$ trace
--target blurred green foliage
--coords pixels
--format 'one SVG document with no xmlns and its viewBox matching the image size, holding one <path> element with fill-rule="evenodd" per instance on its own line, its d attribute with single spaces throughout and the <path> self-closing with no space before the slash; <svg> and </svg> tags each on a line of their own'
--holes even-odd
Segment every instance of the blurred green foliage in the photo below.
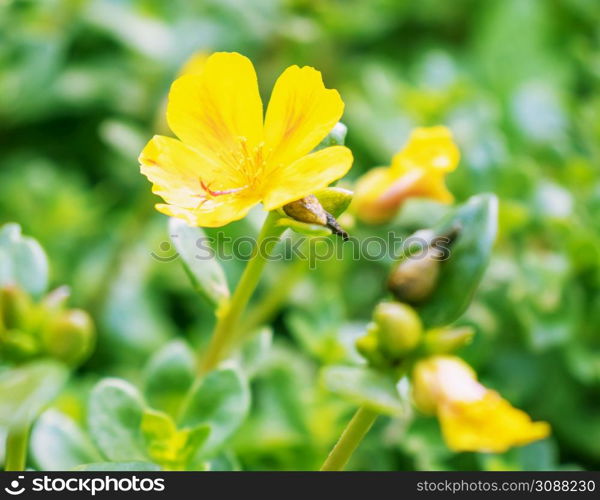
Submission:
<svg viewBox="0 0 600 500">
<path fill-rule="evenodd" d="M 166 217 L 154 212 L 148 183 L 139 173 L 136 156 L 153 133 L 166 133 L 163 99 L 183 62 L 195 51 L 236 50 L 255 62 L 263 90 L 270 88 L 277 75 L 290 64 L 307 64 L 322 70 L 327 86 L 339 89 L 346 104 L 347 143 L 356 157 L 351 179 L 372 167 L 387 164 L 415 125 L 446 124 L 452 128 L 463 154 L 460 166 L 448 181 L 459 202 L 484 191 L 499 196 L 500 230 L 491 262 L 474 301 L 458 322 L 476 329 L 475 341 L 461 352 L 486 382 L 535 418 L 549 421 L 554 431 L 549 439 L 500 455 L 452 454 L 442 442 L 436 421 L 404 413 L 396 419 L 381 418 L 351 461 L 352 469 L 513 469 L 600 468 L 600 222 L 600 4 L 593 0 L 421 0 L 347 0 L 206 0 L 202 2 L 142 0 L 2 0 L 0 8 L 0 222 L 16 221 L 45 248 L 51 262 L 50 287 L 67 283 L 73 290 L 71 303 L 93 313 L 99 336 L 95 355 L 73 376 L 52 410 L 44 414 L 33 431 L 31 465 L 51 469 L 116 459 L 133 468 L 147 467 L 148 445 L 159 455 L 178 429 L 147 424 L 147 443 L 136 433 L 137 455 L 107 456 L 97 415 L 86 416 L 91 387 L 103 377 L 123 377 L 133 384 L 125 389 L 139 398 L 138 389 L 167 414 L 177 400 L 166 398 L 151 377 L 174 353 L 173 338 L 195 348 L 205 342 L 214 322 L 211 306 L 196 295 L 169 243 Z M 320 385 L 319 368 L 356 357 L 351 348 L 382 296 L 390 260 L 355 262 L 348 254 L 343 261 L 322 262 L 299 283 L 271 320 L 275 339 L 249 380 L 253 397 L 248 416 L 229 449 L 211 457 L 212 469 L 312 469 L 318 467 L 355 408 Z M 415 200 L 407 204 L 397 219 L 382 229 L 357 228 L 358 239 L 392 230 L 403 235 L 437 223 L 447 208 Z M 257 300 L 298 267 L 273 262 L 264 279 Z M 224 228 L 229 237 L 256 233 L 256 218 L 252 216 Z M 243 262 L 228 261 L 224 271 L 231 284 L 238 278 Z M 48 443 L 60 443 L 64 453 L 48 457 Z M 188 450 L 175 460 L 194 460 Z"/>
</svg>

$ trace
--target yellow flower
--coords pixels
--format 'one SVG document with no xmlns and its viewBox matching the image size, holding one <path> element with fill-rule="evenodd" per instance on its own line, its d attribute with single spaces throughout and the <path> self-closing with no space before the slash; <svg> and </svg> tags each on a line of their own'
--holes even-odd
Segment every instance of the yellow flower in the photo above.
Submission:
<svg viewBox="0 0 600 500">
<path fill-rule="evenodd" d="M 344 105 L 337 91 L 325 88 L 320 73 L 311 67 L 291 66 L 284 71 L 275 84 L 264 120 L 255 69 L 249 59 L 237 53 L 215 53 L 207 59 L 199 73 L 185 75 L 176 80 L 171 87 L 167 112 L 169 126 L 179 139 L 160 136 L 153 137 L 140 154 L 141 171 L 153 184 L 153 192 L 163 198 L 166 203 L 155 205 L 160 212 L 186 220 L 189 225 L 217 227 L 244 217 L 252 206 L 262 201 L 265 210 L 273 210 L 323 188 L 344 175 L 351 167 L 352 155 L 348 147 L 334 146 L 310 153 L 341 118 Z"/>
<path fill-rule="evenodd" d="M 412 376 L 413 396 L 416 406 L 425 413 L 438 415 L 444 438 L 449 447 L 455 451 L 468 451 L 503 452 L 513 446 L 523 445 L 548 436 L 550 432 L 550 426 L 544 422 L 533 422 L 526 413 L 513 407 L 495 391 L 488 389 L 479 383 L 475 372 L 462 360 L 453 356 L 435 356 L 416 363 Z"/>
<path fill-rule="evenodd" d="M 426 197 L 445 203 L 453 202 L 453 197 L 445 185 L 445 176 L 457 167 L 460 155 L 457 147 L 453 141 L 450 130 L 442 126 L 426 128 L 418 128 L 413 131 L 406 146 L 393 157 L 391 166 L 372 169 L 360 178 L 356 186 L 353 209 L 357 216 L 365 222 L 374 224 L 386 222 L 394 216 L 404 201 L 410 197 Z"/>
</svg>

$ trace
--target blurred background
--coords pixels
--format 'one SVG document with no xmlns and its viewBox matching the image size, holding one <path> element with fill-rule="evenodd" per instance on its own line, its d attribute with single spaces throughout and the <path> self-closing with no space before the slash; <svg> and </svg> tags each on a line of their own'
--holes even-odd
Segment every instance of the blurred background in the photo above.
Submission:
<svg viewBox="0 0 600 500">
<path fill-rule="evenodd" d="M 24 233 L 37 238 L 50 256 L 52 285 L 68 284 L 73 290 L 72 303 L 93 313 L 100 331 L 97 350 L 56 405 L 76 420 L 84 420 L 87 389 L 101 376 L 116 375 L 137 382 L 150 356 L 174 337 L 198 344 L 212 330 L 213 311 L 196 296 L 168 243 L 166 217 L 155 212 L 149 182 L 140 174 L 136 156 L 153 133 L 167 133 L 163 111 L 169 86 L 191 54 L 218 50 L 239 51 L 255 62 L 264 99 L 279 74 L 290 64 L 311 65 L 322 71 L 327 86 L 339 90 L 346 104 L 347 144 L 356 155 L 350 181 L 374 166 L 387 165 L 415 126 L 443 124 L 452 128 L 462 153 L 461 164 L 447 182 L 459 202 L 479 192 L 496 192 L 500 201 L 500 233 L 491 264 L 473 304 L 460 322 L 476 327 L 475 341 L 463 353 L 485 382 L 535 418 L 551 422 L 552 438 L 500 455 L 449 452 L 443 443 L 435 419 L 380 420 L 350 464 L 353 469 L 600 469 L 600 21 L 600 3 L 594 0 L 369 0 L 205 0 L 200 2 L 148 0 L 0 0 L 0 223 L 20 222 Z M 254 380 L 252 415 L 235 439 L 236 464 L 245 469 L 304 469 L 318 466 L 355 408 L 322 388 L 318 382 L 318 366 L 339 361 L 339 345 L 367 322 L 374 304 L 384 296 L 383 285 L 390 263 L 382 261 L 330 267 L 325 263 L 297 283 L 284 307 L 271 319 L 275 335 L 275 349 Z M 410 202 L 390 226 L 402 234 L 431 225 L 445 209 L 430 203 Z M 230 235 L 254 233 L 254 217 L 226 227 Z M 259 293 L 274 284 L 281 267 L 273 265 Z M 225 271 L 233 282 L 239 274 L 242 262 L 227 262 Z"/>
</svg>

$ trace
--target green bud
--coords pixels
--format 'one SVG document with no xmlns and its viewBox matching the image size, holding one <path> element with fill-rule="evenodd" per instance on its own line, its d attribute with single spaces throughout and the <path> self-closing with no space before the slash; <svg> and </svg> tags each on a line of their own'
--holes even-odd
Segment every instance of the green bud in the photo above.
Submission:
<svg viewBox="0 0 600 500">
<path fill-rule="evenodd" d="M 344 213 L 351 203 L 353 196 L 353 192 L 343 188 L 337 187 L 327 187 L 314 193 L 314 195 L 318 200 L 325 211 L 335 217 L 339 217 L 343 213 Z"/>
<path fill-rule="evenodd" d="M 457 328 L 439 328 L 427 331 L 423 341 L 426 351 L 431 354 L 449 354 L 467 345 L 471 342 L 475 332 L 471 327 L 459 327 Z"/>
<path fill-rule="evenodd" d="M 355 345 L 358 352 L 368 361 L 370 365 L 377 367 L 382 367 L 386 365 L 386 361 L 380 350 L 378 335 L 378 327 L 373 323 L 368 325 L 366 334 L 356 340 Z"/>
<path fill-rule="evenodd" d="M 18 362 L 30 359 L 39 353 L 39 345 L 36 339 L 31 333 L 18 330 L 7 330 L 0 333 L 0 353 L 3 359 L 12 361 L 13 362 Z"/>
<path fill-rule="evenodd" d="M 18 287 L 10 285 L 0 288 L 0 312 L 1 320 L 0 322 L 6 330 L 17 329 L 28 329 L 30 317 L 33 307 L 33 305 L 28 294 Z"/>
<path fill-rule="evenodd" d="M 48 354 L 69 364 L 77 364 L 84 360 L 91 352 L 95 341 L 95 330 L 91 317 L 83 310 L 74 309 L 60 312 L 48 321 L 43 332 L 43 341 L 45 349 Z"/>
<path fill-rule="evenodd" d="M 382 302 L 375 309 L 373 316 L 374 321 L 377 326 L 378 337 L 382 352 L 391 358 L 396 359 L 412 351 L 420 342 L 423 330 L 421 321 L 418 315 L 412 307 L 398 302 Z"/>
</svg>

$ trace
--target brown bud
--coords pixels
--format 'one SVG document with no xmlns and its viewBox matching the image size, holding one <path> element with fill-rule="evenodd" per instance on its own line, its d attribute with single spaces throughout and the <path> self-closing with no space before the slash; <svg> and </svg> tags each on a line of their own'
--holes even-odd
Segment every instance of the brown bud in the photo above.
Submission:
<svg viewBox="0 0 600 500">
<path fill-rule="evenodd" d="M 419 304 L 425 302 L 431 295 L 435 289 L 439 277 L 440 269 L 440 263 L 438 251 L 429 247 L 425 255 L 408 257 L 397 264 L 390 274 L 388 281 L 388 288 L 397 300 L 413 304 Z"/>
<path fill-rule="evenodd" d="M 459 234 L 460 228 L 454 227 L 446 234 L 434 238 L 426 248 L 424 253 L 415 253 L 398 262 L 392 270 L 388 279 L 388 288 L 397 300 L 414 305 L 421 304 L 428 300 L 436 288 L 440 273 L 441 263 L 449 257 L 450 246 Z"/>
<path fill-rule="evenodd" d="M 283 210 L 286 215 L 295 220 L 305 223 L 318 225 L 327 227 L 335 234 L 341 236 L 344 240 L 348 240 L 348 234 L 340 227 L 335 218 L 323 208 L 323 207 L 315 195 L 310 195 L 283 206 Z"/>
</svg>

